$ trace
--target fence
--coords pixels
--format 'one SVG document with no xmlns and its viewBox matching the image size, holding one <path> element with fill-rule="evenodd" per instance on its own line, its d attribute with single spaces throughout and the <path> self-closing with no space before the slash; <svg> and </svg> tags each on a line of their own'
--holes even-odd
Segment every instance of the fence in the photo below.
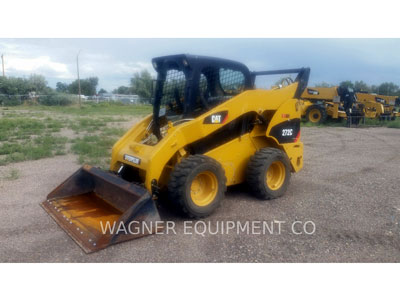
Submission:
<svg viewBox="0 0 400 300">
<path fill-rule="evenodd" d="M 347 116 L 347 127 L 353 127 L 363 124 L 361 125 L 365 125 L 365 116 Z"/>
<path fill-rule="evenodd" d="M 67 94 L 54 92 L 47 94 L 0 94 L 0 106 L 13 106 L 26 104 L 29 105 L 39 104 L 51 106 L 64 106 L 76 103 L 79 101 L 79 96 L 77 95 Z M 81 101 L 85 103 L 113 102 L 134 105 L 146 103 L 150 103 L 150 99 L 140 99 L 137 97 L 132 97 L 132 95 L 117 95 L 112 97 L 94 96 L 89 96 L 89 97 L 82 95 L 81 97 Z"/>
<path fill-rule="evenodd" d="M 347 116 L 347 120 L 346 125 L 347 127 L 370 126 L 381 126 L 381 125 L 386 123 L 386 121 L 392 121 L 396 120 L 396 116 L 387 114 L 388 115 L 380 115 L 379 117 L 375 118 L 368 118 L 364 116 Z"/>
</svg>

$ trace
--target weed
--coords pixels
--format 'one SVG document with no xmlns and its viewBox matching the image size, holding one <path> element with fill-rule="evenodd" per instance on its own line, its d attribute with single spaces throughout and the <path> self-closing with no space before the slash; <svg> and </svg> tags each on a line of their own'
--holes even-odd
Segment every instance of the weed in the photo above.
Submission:
<svg viewBox="0 0 400 300">
<path fill-rule="evenodd" d="M 0 141 L 5 141 L 12 137 L 16 137 L 18 139 L 25 139 L 31 135 L 40 135 L 45 131 L 45 127 L 44 123 L 40 121 L 35 119 L 19 118 L 11 119 L 13 118 L 2 118 L 0 121 Z"/>
<path fill-rule="evenodd" d="M 326 127 L 342 127 L 346 126 L 346 120 L 341 120 L 343 119 L 337 120 L 329 119 L 322 123 L 323 124 L 317 123 L 313 123 L 305 121 L 302 121 L 301 126 L 306 127 L 319 127 L 317 128 Z"/>
<path fill-rule="evenodd" d="M 73 153 L 79 155 L 79 163 L 86 164 L 97 165 L 101 167 L 106 167 L 106 160 L 110 155 L 112 146 L 115 142 L 117 137 L 111 137 L 101 134 L 103 135 L 88 135 L 81 138 L 74 139 L 71 149 Z"/>
<path fill-rule="evenodd" d="M 117 115 L 136 116 L 140 116 L 149 114 L 152 110 L 152 105 L 127 105 L 120 103 L 114 103 L 112 102 L 108 103 L 102 102 L 104 103 L 87 103 L 82 105 L 82 108 L 76 105 L 66 106 L 63 107 L 59 106 L 43 106 L 39 105 L 35 106 L 23 107 L 18 106 L 12 108 L 16 111 L 21 110 L 27 110 L 35 112 L 48 112 L 64 114 L 78 116 L 106 116 Z"/>
<path fill-rule="evenodd" d="M 20 173 L 19 170 L 15 169 L 10 169 L 8 174 L 4 177 L 7 180 L 16 180 L 20 177 Z"/>
<path fill-rule="evenodd" d="M 400 128 L 400 119 L 396 119 L 396 120 L 389 122 L 387 125 L 388 128 Z"/>
<path fill-rule="evenodd" d="M 57 155 L 65 155 L 67 151 L 67 143 L 71 144 L 70 151 L 78 156 L 80 162 L 98 165 L 105 168 L 109 163 L 109 159 L 112 146 L 118 138 L 124 134 L 126 130 L 113 126 L 118 123 L 129 121 L 132 116 L 142 116 L 151 112 L 151 105 L 139 105 L 135 106 L 110 103 L 101 103 L 99 104 L 83 104 L 82 108 L 75 106 L 62 107 L 52 106 L 18 106 L 11 109 L 5 108 L 1 110 L 0 127 L 0 165 L 29 160 L 34 160 Z M 63 128 L 69 128 L 82 137 L 70 141 L 65 137 L 56 136 L 54 133 L 60 132 Z"/>
<path fill-rule="evenodd" d="M 70 123 L 70 127 L 75 133 L 84 132 L 92 133 L 96 131 L 100 131 L 102 128 L 106 126 L 106 122 L 100 119 L 90 118 L 81 118 L 74 121 L 71 125 Z"/>
<path fill-rule="evenodd" d="M 3 159 L 3 164 L 31 160 L 35 160 L 39 159 L 53 156 L 64 151 L 67 138 L 65 137 L 57 137 L 49 135 L 40 136 L 33 139 L 26 143 L 11 142 L 6 142 L 0 145 L 0 155 L 6 155 L 6 159 Z"/>
</svg>

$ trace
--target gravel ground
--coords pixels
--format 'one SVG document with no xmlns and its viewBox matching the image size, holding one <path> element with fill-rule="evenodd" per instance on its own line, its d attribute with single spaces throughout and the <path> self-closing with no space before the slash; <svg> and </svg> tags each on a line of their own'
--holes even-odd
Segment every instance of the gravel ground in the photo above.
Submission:
<svg viewBox="0 0 400 300">
<path fill-rule="evenodd" d="M 400 152 L 400 130 L 384 128 L 302 128 L 302 139 L 305 145 L 304 169 L 300 173 L 292 175 L 290 187 L 284 197 L 271 201 L 260 201 L 248 194 L 243 186 L 228 189 L 227 196 L 216 213 L 204 221 L 211 222 L 212 231 L 218 222 L 230 220 L 244 222 L 261 221 L 274 222 L 273 233 L 253 235 L 232 231 L 228 234 L 183 235 L 184 220 L 169 213 L 165 209 L 161 211 L 163 218 L 176 221 L 176 234 L 155 235 L 119 244 L 89 255 L 85 254 L 39 205 L 50 191 L 78 168 L 76 157 L 71 155 L 21 163 L 0 167 L 0 226 L 0 262 L 400 262 Z M 294 234 L 291 228 L 294 221 L 306 222 L 312 221 L 316 229 L 314 234 Z M 20 177 L 14 181 L 3 178 L 12 169 L 19 170 Z M 307 232 L 313 231 L 312 223 L 308 223 Z M 297 232 L 303 227 L 298 224 L 295 228 Z"/>
</svg>

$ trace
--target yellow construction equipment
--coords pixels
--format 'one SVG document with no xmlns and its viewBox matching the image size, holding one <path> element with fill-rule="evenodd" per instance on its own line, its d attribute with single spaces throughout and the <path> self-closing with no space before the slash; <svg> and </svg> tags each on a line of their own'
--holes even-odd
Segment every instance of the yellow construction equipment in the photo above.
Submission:
<svg viewBox="0 0 400 300">
<path fill-rule="evenodd" d="M 356 98 L 353 90 L 349 88 L 334 86 L 336 87 L 307 87 L 301 96 L 301 102 L 302 117 L 305 117 L 308 122 L 315 123 L 324 123 L 328 116 L 332 119 L 346 118 L 351 117 L 357 118 L 362 115 L 356 103 Z"/>
<path fill-rule="evenodd" d="M 356 93 L 357 101 L 363 104 L 365 108 L 364 107 L 366 117 L 371 118 L 378 118 L 382 120 L 393 120 L 399 115 L 396 109 L 396 105 L 399 101 L 397 96 L 389 96 L 363 92 Z"/>
<path fill-rule="evenodd" d="M 42 206 L 73 239 L 87 252 L 92 252 L 116 243 L 162 230 L 162 226 L 154 226 L 160 219 L 154 200 L 161 193 L 168 195 L 167 199 L 186 217 L 199 218 L 208 216 L 218 207 L 228 186 L 247 182 L 252 192 L 260 199 L 272 199 L 282 196 L 288 187 L 291 172 L 297 172 L 303 167 L 303 145 L 300 140 L 300 120 L 301 114 L 299 99 L 307 85 L 310 69 L 306 68 L 287 70 L 252 72 L 243 64 L 229 60 L 191 55 L 175 55 L 154 58 L 152 62 L 157 74 L 153 103 L 153 113 L 136 124 L 113 146 L 110 171 L 106 172 L 90 166 L 84 166 L 48 195 Z M 254 83 L 257 76 L 297 73 L 296 80 L 284 87 L 271 90 L 254 89 Z M 116 223 L 118 228 L 132 228 L 134 230 L 103 233 L 103 224 L 107 222 Z"/>
</svg>

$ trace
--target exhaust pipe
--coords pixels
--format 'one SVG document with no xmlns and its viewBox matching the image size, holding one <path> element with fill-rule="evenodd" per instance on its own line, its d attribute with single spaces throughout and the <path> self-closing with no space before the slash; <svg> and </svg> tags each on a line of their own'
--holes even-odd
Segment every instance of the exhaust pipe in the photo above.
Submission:
<svg viewBox="0 0 400 300">
<path fill-rule="evenodd" d="M 85 165 L 76 172 L 50 193 L 41 205 L 44 209 L 73 240 L 87 253 L 91 253 L 117 243 L 137 238 L 162 231 L 161 220 L 157 209 L 151 195 L 145 188 L 133 183 L 128 182 L 115 175 L 90 166 Z"/>
</svg>

